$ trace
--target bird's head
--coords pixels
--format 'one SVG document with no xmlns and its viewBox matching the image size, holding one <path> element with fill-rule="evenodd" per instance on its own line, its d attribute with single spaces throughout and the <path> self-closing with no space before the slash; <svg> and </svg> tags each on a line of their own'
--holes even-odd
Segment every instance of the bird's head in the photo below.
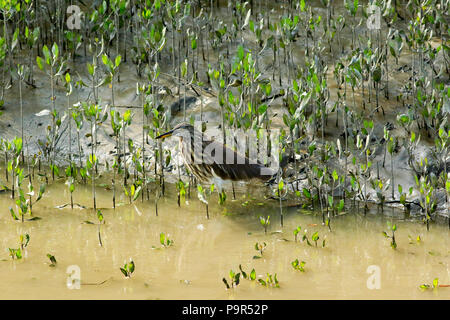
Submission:
<svg viewBox="0 0 450 320">
<path fill-rule="evenodd" d="M 158 139 L 163 139 L 172 136 L 174 136 L 182 138 L 192 137 L 194 134 L 194 128 L 191 124 L 183 122 L 177 125 L 171 130 L 160 135 L 155 138 Z"/>
</svg>

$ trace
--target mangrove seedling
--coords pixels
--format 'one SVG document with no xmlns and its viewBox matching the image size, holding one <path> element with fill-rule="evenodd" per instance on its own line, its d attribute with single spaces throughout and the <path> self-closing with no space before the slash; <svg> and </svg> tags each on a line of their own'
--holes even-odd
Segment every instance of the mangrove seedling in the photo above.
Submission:
<svg viewBox="0 0 450 320">
<path fill-rule="evenodd" d="M 52 267 L 55 267 L 57 263 L 56 258 L 52 255 L 48 253 L 47 256 L 48 257 L 50 261 L 50 265 L 48 266 Z"/>
<path fill-rule="evenodd" d="M 391 240 L 391 244 L 390 244 L 393 249 L 395 249 L 397 248 L 397 244 L 395 238 L 395 232 L 397 229 L 397 228 L 396 224 L 390 225 L 392 224 L 388 221 L 387 223 L 388 229 L 392 231 L 392 235 L 391 236 L 385 231 L 382 232 L 382 233 L 385 237 L 386 238 L 390 238 Z"/>
<path fill-rule="evenodd" d="M 336 170 L 333 170 L 332 174 L 331 175 L 332 179 L 328 179 L 329 182 L 331 182 L 331 191 L 329 195 L 328 193 L 328 204 L 331 210 L 334 214 L 343 211 L 345 202 L 344 199 L 340 199 L 340 202 L 336 201 L 334 194 L 336 188 L 340 186 L 341 182 L 343 183 L 345 178 L 343 176 L 341 177 L 340 178 Z M 331 232 L 330 221 L 330 215 L 327 216 L 329 217 L 325 220 L 325 224 L 329 227 Z"/>
<path fill-rule="evenodd" d="M 44 59 L 38 56 L 36 59 L 38 66 L 40 70 L 44 71 L 43 60 L 48 65 L 49 69 L 48 74 L 50 78 L 51 90 L 51 94 L 52 112 L 50 112 L 56 116 L 52 116 L 52 125 L 48 137 L 50 141 L 48 146 L 50 163 L 51 167 L 53 167 L 54 155 L 55 148 L 57 141 L 57 123 L 59 120 L 57 116 L 56 107 L 55 82 L 56 78 L 60 76 L 64 73 L 65 67 L 65 62 L 59 53 L 59 48 L 57 44 L 53 43 L 51 50 L 45 45 L 43 46 L 42 51 L 44 55 Z M 54 180 L 54 174 L 52 169 L 52 176 Z"/>
<path fill-rule="evenodd" d="M 225 191 L 226 190 L 222 190 L 218 195 L 219 195 L 219 199 L 218 201 L 219 205 L 224 205 L 227 197 Z"/>
<path fill-rule="evenodd" d="M 177 194 L 177 201 L 179 208 L 181 204 L 181 198 L 184 198 L 186 194 L 186 183 L 179 179 L 177 183 L 176 182 Z"/>
<path fill-rule="evenodd" d="M 258 283 L 266 287 L 272 287 L 279 288 L 279 284 L 276 272 L 274 275 L 267 273 L 266 278 L 265 280 L 260 278 L 259 280 L 258 278 Z"/>
<path fill-rule="evenodd" d="M 383 208 L 386 198 L 385 194 L 389 187 L 389 182 L 384 180 L 384 179 L 379 178 L 381 179 L 373 179 L 370 181 L 373 189 L 375 190 L 378 200 L 378 204 Z"/>
<path fill-rule="evenodd" d="M 224 283 L 227 289 L 229 289 L 234 288 L 238 286 L 240 282 L 240 278 L 241 274 L 240 273 L 236 273 L 232 270 L 230 270 L 229 275 L 230 283 L 228 283 L 227 279 L 224 277 L 222 280 Z"/>
<path fill-rule="evenodd" d="M 96 156 L 91 154 L 87 157 L 86 164 L 88 171 L 86 172 L 88 176 L 91 176 L 92 180 L 92 188 L 93 206 L 94 210 L 97 210 L 96 203 L 96 198 L 95 179 L 95 175 L 96 177 L 95 170 L 96 165 L 97 167 L 98 160 Z"/>
<path fill-rule="evenodd" d="M 100 231 L 101 225 L 105 223 L 103 215 L 101 211 L 99 210 L 97 210 L 97 218 L 99 222 L 98 225 L 98 237 L 100 246 L 102 246 L 102 242 L 101 235 Z"/>
<path fill-rule="evenodd" d="M 86 165 L 88 170 L 87 173 L 90 177 L 91 175 L 92 182 L 93 206 L 95 211 L 97 209 L 96 204 L 96 197 L 95 182 L 96 176 L 98 172 L 98 161 L 97 157 L 95 153 L 97 148 L 98 141 L 97 140 L 97 129 L 99 125 L 106 121 L 108 114 L 106 111 L 106 108 L 102 115 L 102 107 L 97 104 L 90 104 L 83 102 L 82 104 L 84 117 L 90 124 L 90 132 L 89 134 L 90 138 L 91 152 L 87 158 Z"/>
<path fill-rule="evenodd" d="M 127 184 L 128 170 L 127 171 L 126 142 L 125 144 L 126 138 L 126 128 L 130 126 L 131 124 L 133 115 L 130 110 L 126 110 L 123 115 L 121 119 L 121 128 L 123 139 L 123 151 L 122 149 L 123 154 L 123 158 L 122 162 L 124 167 L 123 168 L 124 179 L 123 183 L 126 187 Z"/>
<path fill-rule="evenodd" d="M 415 245 L 413 244 L 417 244 L 418 245 L 422 243 L 422 240 L 419 234 L 415 239 L 409 235 L 408 234 L 409 244 Z"/>
<path fill-rule="evenodd" d="M 395 189 L 394 184 L 394 170 L 393 159 L 394 155 L 393 155 L 397 146 L 397 140 L 396 138 L 391 136 L 388 141 L 387 143 L 387 147 L 389 154 L 390 152 L 391 164 L 391 181 L 392 189 L 391 187 L 392 193 L 392 200 L 395 200 L 395 196 L 394 189 Z"/>
<path fill-rule="evenodd" d="M 261 216 L 259 217 L 260 221 L 260 224 L 263 226 L 265 234 L 267 234 L 267 229 L 270 224 L 270 216 L 268 216 L 265 218 Z"/>
<path fill-rule="evenodd" d="M 311 237 L 311 241 L 314 241 L 316 247 L 318 246 L 318 242 L 320 238 L 318 231 L 316 231 Z M 308 238 L 307 234 L 307 230 L 305 230 L 302 240 L 302 241 L 306 241 L 309 246 L 313 246 L 312 245 Z M 325 247 L 326 243 L 326 241 L 324 238 L 322 242 L 322 247 Z"/>
<path fill-rule="evenodd" d="M 24 249 L 25 248 L 26 248 L 30 240 L 30 238 L 29 234 L 20 234 L 19 246 L 16 250 L 16 248 L 8 248 L 10 255 L 13 260 L 16 259 L 22 259 L 23 256 L 22 253 Z"/>
<path fill-rule="evenodd" d="M 123 187 L 125 195 L 129 198 L 129 202 L 130 204 L 138 198 L 141 192 L 142 188 L 141 186 L 138 186 L 137 189 L 135 184 L 131 184 L 129 191 L 124 185 Z"/>
<path fill-rule="evenodd" d="M 10 256 L 12 259 L 12 260 L 16 259 L 18 260 L 22 259 L 22 252 L 20 248 L 15 249 L 13 248 L 8 248 Z"/>
<path fill-rule="evenodd" d="M 291 264 L 295 271 L 296 270 L 297 270 L 301 272 L 305 272 L 304 265 L 305 267 L 306 262 L 302 261 L 300 263 L 298 259 L 297 259 L 293 261 L 292 260 Z"/>
<path fill-rule="evenodd" d="M 439 287 L 449 287 L 450 285 L 439 285 L 439 279 L 437 278 L 435 278 L 432 283 L 433 284 L 423 284 L 418 288 L 425 290 L 431 289 L 435 289 Z"/>
<path fill-rule="evenodd" d="M 74 163 L 73 162 L 66 168 L 65 172 L 67 179 L 66 183 L 69 189 L 70 195 L 70 201 L 71 209 L 73 209 L 73 203 L 74 205 L 73 198 L 73 193 L 75 189 L 75 181 L 77 174 L 77 168 L 76 168 Z"/>
<path fill-rule="evenodd" d="M 126 278 L 130 278 L 133 273 L 135 270 L 135 264 L 131 257 L 130 259 L 130 262 L 128 263 L 125 262 L 123 268 L 120 268 L 120 270 L 124 275 Z"/>
<path fill-rule="evenodd" d="M 82 150 L 81 146 L 80 133 L 83 127 L 84 121 L 83 114 L 81 111 L 81 104 L 76 104 L 72 110 L 71 115 L 71 116 L 75 123 L 76 127 L 77 134 L 78 148 L 78 154 L 79 162 L 78 167 L 79 165 L 80 174 L 83 178 L 83 182 L 85 182 L 86 173 L 85 175 L 86 170 L 83 166 L 82 159 Z"/>
<path fill-rule="evenodd" d="M 27 25 L 25 28 L 25 37 L 28 47 L 29 51 L 32 52 L 33 50 L 34 45 L 38 42 L 40 33 L 40 29 L 41 28 L 37 27 L 33 29 L 29 29 Z M 33 61 L 34 55 L 30 53 L 29 58 L 29 65 L 28 67 L 29 71 L 27 83 L 28 82 L 32 87 L 35 83 L 33 76 Z"/>
<path fill-rule="evenodd" d="M 160 235 L 160 244 L 164 247 L 166 248 L 172 246 L 174 243 L 174 241 L 169 239 L 169 235 L 164 234 L 166 233 L 161 232 Z"/>
<path fill-rule="evenodd" d="M 295 229 L 294 229 L 293 233 L 295 238 L 295 242 L 297 242 L 297 237 L 299 233 L 301 230 L 301 226 L 299 226 Z"/>
<path fill-rule="evenodd" d="M 19 196 L 15 201 L 18 208 L 18 215 L 16 215 L 14 209 L 10 207 L 9 210 L 14 220 L 19 220 L 19 216 L 22 222 L 24 222 L 24 217 L 27 213 L 32 214 L 32 209 L 33 203 L 36 203 L 41 200 L 42 196 L 45 191 L 45 184 L 41 184 L 39 193 L 35 201 L 32 201 L 32 196 L 34 196 L 34 189 L 31 183 L 28 184 L 28 192 L 29 193 L 25 194 L 21 187 L 24 179 L 23 169 L 17 169 L 17 185 Z M 27 220 L 34 220 L 39 219 L 38 216 Z M 26 199 L 26 195 L 30 196 Z"/>
<path fill-rule="evenodd" d="M 256 272 L 254 268 L 253 268 L 249 274 L 243 270 L 241 265 L 239 265 L 239 269 L 241 272 L 243 278 L 246 279 L 253 281 L 256 279 Z"/>
<path fill-rule="evenodd" d="M 39 192 L 35 200 L 33 202 L 32 198 L 35 194 L 33 185 L 29 182 L 28 185 L 28 191 L 27 195 L 29 196 L 29 207 L 30 215 L 34 214 L 33 213 L 32 209 L 35 204 L 42 199 L 44 193 L 46 188 L 46 186 L 44 183 L 40 185 Z"/>
<path fill-rule="evenodd" d="M 254 246 L 255 250 L 259 252 L 260 256 L 257 255 L 253 256 L 253 259 L 258 259 L 262 258 L 264 250 L 265 250 L 267 246 L 266 242 L 260 243 L 261 242 L 256 242 Z"/>
<path fill-rule="evenodd" d="M 277 192 L 279 200 L 280 214 L 280 224 L 282 228 L 283 226 L 283 218 L 282 201 L 282 197 L 284 186 L 284 182 L 281 178 L 278 184 L 278 188 Z M 284 196 L 286 196 L 288 191 L 286 187 L 286 190 L 284 194 Z"/>
<path fill-rule="evenodd" d="M 116 172 L 120 169 L 119 165 L 120 161 L 120 132 L 122 128 L 121 123 L 122 125 L 122 119 L 119 112 L 111 109 L 110 114 L 111 127 L 113 131 L 113 136 L 115 139 L 115 147 L 116 151 L 112 166 L 113 172 L 112 184 L 113 192 L 113 207 L 115 210 L 116 204 Z"/>
<path fill-rule="evenodd" d="M 19 64 L 18 66 L 17 64 L 17 71 L 19 78 L 19 97 L 20 103 L 21 131 L 21 138 L 23 142 L 24 140 L 24 134 L 23 107 L 22 88 L 22 83 L 24 80 L 24 66 Z M 23 165 L 24 163 L 24 152 L 22 147 L 21 154 L 21 161 Z"/>
<path fill-rule="evenodd" d="M 431 220 L 431 215 L 436 211 L 437 205 L 437 201 L 436 197 L 434 184 L 432 180 L 430 175 L 426 174 L 428 166 L 428 159 L 425 157 L 422 161 L 422 158 L 419 163 L 422 172 L 421 176 L 415 175 L 415 179 L 416 185 L 419 189 L 420 195 L 420 205 L 425 215 L 424 220 L 426 224 L 428 231 L 429 229 L 429 224 Z"/>
<path fill-rule="evenodd" d="M 205 204 L 206 206 L 206 213 L 207 219 L 209 219 L 209 215 L 208 202 L 210 197 L 214 190 L 214 184 L 211 185 L 209 189 L 204 189 L 199 183 L 197 186 L 198 193 L 197 193 L 199 200 Z"/>
<path fill-rule="evenodd" d="M 317 241 L 319 240 L 319 236 L 318 232 L 316 232 L 312 235 L 311 239 L 315 242 L 315 246 L 317 247 Z"/>
<path fill-rule="evenodd" d="M 30 239 L 30 238 L 29 234 L 21 234 L 19 239 L 20 241 L 20 249 L 23 250 L 24 250 L 24 248 L 28 246 Z"/>
<path fill-rule="evenodd" d="M 22 171 L 19 167 L 20 162 L 19 161 L 20 155 L 22 151 L 23 146 L 23 142 L 21 138 L 15 137 L 11 142 L 7 141 L 3 141 L 6 145 L 5 148 L 12 153 L 12 159 L 7 162 L 7 171 L 11 172 L 12 179 L 11 186 L 11 198 L 14 199 L 15 195 L 15 191 L 16 181 L 16 176 Z"/>
<path fill-rule="evenodd" d="M 405 193 L 404 194 L 402 185 L 399 184 L 398 186 L 398 190 L 400 197 L 399 202 L 403 205 L 405 209 L 407 209 L 409 208 L 409 204 L 407 202 L 407 193 Z M 409 196 L 411 196 L 413 191 L 413 187 L 410 187 L 409 192 Z"/>
<path fill-rule="evenodd" d="M 69 157 L 69 163 L 73 162 L 72 161 L 72 119 L 71 115 L 70 98 L 71 94 L 72 96 L 73 89 L 71 81 L 72 81 L 71 77 L 69 72 L 67 72 L 63 78 L 65 89 L 66 87 L 67 107 L 68 122 L 69 138 L 69 149 L 68 153 Z"/>
<path fill-rule="evenodd" d="M 450 177 L 449 175 L 447 175 L 446 179 L 445 188 L 446 186 L 447 200 L 447 213 L 449 217 L 450 217 Z M 449 230 L 450 228 L 450 218 L 449 219 Z"/>
<path fill-rule="evenodd" d="M 111 98 L 113 108 L 115 106 L 114 93 L 114 78 L 117 70 L 121 62 L 121 58 L 123 58 L 119 55 L 117 55 L 114 61 L 114 63 L 106 54 L 102 54 L 102 61 L 105 66 L 106 66 L 108 74 L 108 76 L 103 84 L 108 84 L 111 89 Z"/>
</svg>

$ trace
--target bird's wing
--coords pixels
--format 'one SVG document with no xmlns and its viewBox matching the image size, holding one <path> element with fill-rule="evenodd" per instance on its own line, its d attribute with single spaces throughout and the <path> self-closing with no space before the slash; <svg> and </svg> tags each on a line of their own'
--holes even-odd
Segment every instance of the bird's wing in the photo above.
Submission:
<svg viewBox="0 0 450 320">
<path fill-rule="evenodd" d="M 228 179 L 237 181 L 238 180 L 248 180 L 256 178 L 262 180 L 268 180 L 277 172 L 274 170 L 266 167 L 256 161 L 252 161 L 246 157 L 217 141 L 213 140 L 214 141 L 205 141 L 204 147 L 203 159 L 206 164 L 210 165 L 216 175 L 225 180 Z"/>
</svg>

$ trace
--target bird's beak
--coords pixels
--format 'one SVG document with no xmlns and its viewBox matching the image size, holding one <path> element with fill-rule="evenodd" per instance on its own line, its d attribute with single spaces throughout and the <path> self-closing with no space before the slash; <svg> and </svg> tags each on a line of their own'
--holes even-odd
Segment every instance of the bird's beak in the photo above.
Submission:
<svg viewBox="0 0 450 320">
<path fill-rule="evenodd" d="M 174 130 L 171 130 L 167 132 L 160 135 L 155 138 L 157 139 L 161 139 L 159 138 L 163 139 L 167 137 L 170 137 L 172 135 L 173 131 Z"/>
</svg>

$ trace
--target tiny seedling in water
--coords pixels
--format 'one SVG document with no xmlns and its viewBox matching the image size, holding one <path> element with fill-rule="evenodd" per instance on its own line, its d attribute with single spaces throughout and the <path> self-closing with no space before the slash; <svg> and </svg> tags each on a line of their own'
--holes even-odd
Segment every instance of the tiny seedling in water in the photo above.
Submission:
<svg viewBox="0 0 450 320">
<path fill-rule="evenodd" d="M 142 186 L 135 187 L 137 186 L 135 184 L 131 184 L 129 191 L 124 185 L 123 187 L 125 195 L 129 198 L 129 202 L 130 204 L 138 198 L 142 190 Z"/>
<path fill-rule="evenodd" d="M 258 259 L 262 258 L 263 253 L 267 246 L 266 242 L 260 243 L 261 242 L 257 242 L 254 247 L 256 251 L 258 251 L 260 255 L 260 256 L 257 255 L 253 256 L 253 259 Z"/>
<path fill-rule="evenodd" d="M 229 275 L 230 283 L 228 283 L 227 279 L 224 277 L 222 280 L 224 283 L 227 289 L 233 288 L 237 287 L 238 284 L 239 286 L 241 273 L 236 273 L 232 270 L 230 270 Z"/>
<path fill-rule="evenodd" d="M 160 244 L 164 247 L 169 247 L 173 245 L 174 241 L 169 239 L 169 235 L 166 236 L 164 232 L 160 233 Z"/>
<path fill-rule="evenodd" d="M 295 271 L 296 270 L 297 270 L 301 272 L 305 272 L 304 265 L 305 267 L 306 262 L 302 261 L 300 263 L 298 259 L 297 259 L 293 261 L 292 260 L 291 264 Z"/>
<path fill-rule="evenodd" d="M 30 240 L 30 238 L 29 234 L 23 234 L 25 235 L 20 235 L 20 246 L 21 250 L 24 250 L 25 246 L 26 248 Z"/>
<path fill-rule="evenodd" d="M 180 179 L 177 183 L 176 185 L 178 193 L 177 199 L 178 207 L 182 206 L 181 205 L 181 199 L 185 197 L 186 193 L 186 183 L 184 182 Z"/>
<path fill-rule="evenodd" d="M 41 184 L 39 194 L 37 198 L 33 203 L 32 198 L 35 194 L 34 189 L 31 183 L 28 184 L 28 188 L 29 192 L 25 194 L 21 187 L 22 182 L 24 178 L 23 170 L 19 170 L 17 174 L 17 179 L 18 197 L 15 201 L 18 208 L 18 214 L 15 213 L 14 209 L 10 207 L 9 210 L 13 219 L 16 220 L 21 220 L 23 223 L 25 219 L 24 216 L 28 213 L 32 216 L 32 209 L 33 205 L 39 201 L 42 197 L 45 190 L 45 184 Z M 39 217 L 34 217 L 25 220 L 30 221 L 39 220 Z M 25 199 L 27 195 L 30 199 Z"/>
<path fill-rule="evenodd" d="M 219 205 L 224 205 L 227 197 L 225 192 L 223 189 L 219 194 L 219 199 L 218 201 Z"/>
<path fill-rule="evenodd" d="M 266 287 L 272 287 L 279 288 L 279 283 L 277 278 L 277 274 L 272 275 L 268 273 L 265 280 L 261 279 L 258 279 L 258 283 Z"/>
<path fill-rule="evenodd" d="M 330 218 L 327 218 L 325 221 L 325 226 L 327 226 L 330 232 L 332 231 L 331 226 L 331 222 Z"/>
<path fill-rule="evenodd" d="M 391 238 L 391 244 L 392 249 L 396 249 L 397 248 L 397 244 L 395 238 L 395 232 L 397 229 L 397 228 L 396 224 L 392 225 L 391 226 L 390 222 L 387 222 L 388 229 L 392 230 L 392 236 L 388 235 L 386 231 L 383 231 L 382 233 L 385 237 L 386 238 Z"/>
<path fill-rule="evenodd" d="M 315 246 L 318 247 L 318 242 L 320 238 L 318 231 L 316 231 L 311 237 L 311 241 L 313 241 L 315 242 Z M 312 245 L 308 238 L 307 234 L 307 230 L 305 230 L 302 240 L 302 241 L 306 241 L 309 246 L 313 246 Z M 322 242 L 322 247 L 325 247 L 326 245 L 326 241 L 324 238 Z"/>
<path fill-rule="evenodd" d="M 29 234 L 24 234 L 26 235 L 20 235 L 20 237 L 19 248 L 8 248 L 10 255 L 13 260 L 16 259 L 22 259 L 23 256 L 22 253 L 25 247 L 27 247 L 28 244 L 30 240 L 30 238 Z"/>
<path fill-rule="evenodd" d="M 294 229 L 293 233 L 295 238 L 295 242 L 297 242 L 297 237 L 299 233 L 301 230 L 301 226 L 299 226 L 295 229 Z"/>
<path fill-rule="evenodd" d="M 409 235 L 408 234 L 409 244 L 415 245 L 414 244 L 418 245 L 422 243 L 422 239 L 421 239 L 420 235 L 415 238 L 415 239 Z"/>
<path fill-rule="evenodd" d="M 16 259 L 22 259 L 22 250 L 19 248 L 16 249 L 12 248 L 8 248 L 10 255 L 13 260 Z"/>
<path fill-rule="evenodd" d="M 315 246 L 317 247 L 317 243 L 320 238 L 318 232 L 316 232 L 312 235 L 311 239 L 315 242 Z"/>
<path fill-rule="evenodd" d="M 99 222 L 98 227 L 98 237 L 100 246 L 102 246 L 102 242 L 100 230 L 101 225 L 105 223 L 104 220 L 104 218 L 102 212 L 99 210 L 97 210 L 97 218 Z"/>
<path fill-rule="evenodd" d="M 122 269 L 121 267 L 120 270 L 124 275 L 126 278 L 130 278 L 132 274 L 135 270 L 135 265 L 134 261 L 130 258 L 130 262 L 128 263 L 125 262 L 125 263 Z"/>
<path fill-rule="evenodd" d="M 101 246 L 103 245 L 101 235 L 100 229 L 102 224 L 105 224 L 104 217 L 101 211 L 102 210 L 97 210 L 97 219 L 99 223 L 96 223 L 86 220 L 83 222 L 84 224 L 93 225 L 97 225 L 98 227 L 98 233 L 99 245 Z"/>
<path fill-rule="evenodd" d="M 206 208 L 206 214 L 208 220 L 209 218 L 209 199 L 214 190 L 214 184 L 211 185 L 209 189 L 207 189 L 203 188 L 199 183 L 197 186 L 197 191 L 198 199 L 205 204 Z"/>
<path fill-rule="evenodd" d="M 241 265 L 239 265 L 239 268 L 241 272 L 243 278 L 246 279 L 253 281 L 256 279 L 256 272 L 254 268 L 253 268 L 249 274 L 248 274 L 243 270 Z"/>
<path fill-rule="evenodd" d="M 439 284 L 439 279 L 437 278 L 435 278 L 430 286 L 430 284 L 423 284 L 418 288 L 425 290 L 431 289 L 435 289 L 441 287 L 450 287 L 450 284 Z"/>
<path fill-rule="evenodd" d="M 268 216 L 265 218 L 261 216 L 259 217 L 260 221 L 260 224 L 264 227 L 264 231 L 266 235 L 267 233 L 267 229 L 270 224 L 270 216 Z"/>
<path fill-rule="evenodd" d="M 55 267 L 57 263 L 56 259 L 53 255 L 49 254 L 47 254 L 48 259 L 49 257 L 50 262 L 51 262 L 49 266 L 51 267 Z"/>
</svg>

